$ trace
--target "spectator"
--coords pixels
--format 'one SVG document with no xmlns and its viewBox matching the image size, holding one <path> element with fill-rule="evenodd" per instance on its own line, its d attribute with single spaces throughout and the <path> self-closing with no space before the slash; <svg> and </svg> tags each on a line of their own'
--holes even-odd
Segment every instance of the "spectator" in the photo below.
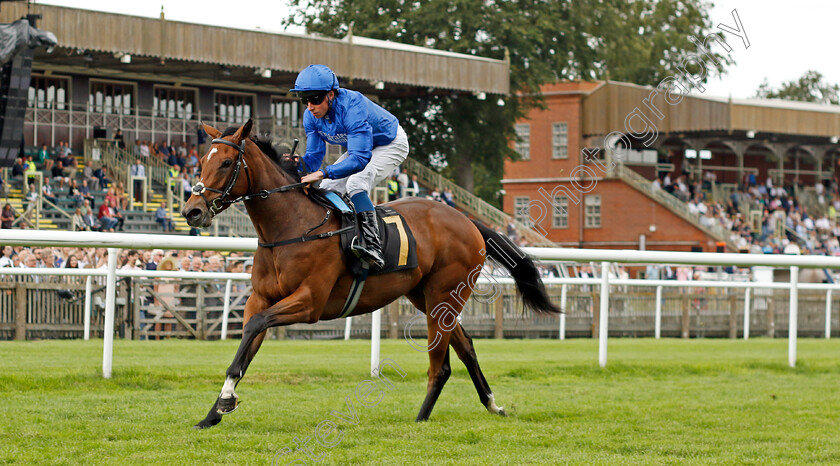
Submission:
<svg viewBox="0 0 840 466">
<path fill-rule="evenodd" d="M 83 216 L 83 220 L 86 230 L 91 231 L 96 231 L 100 230 L 100 225 L 96 217 L 93 213 L 91 208 L 87 207 Z"/>
<path fill-rule="evenodd" d="M 11 229 L 14 221 L 16 217 L 16 213 L 12 207 L 10 203 L 7 202 L 0 213 L 0 228 L 5 229 Z"/>
<path fill-rule="evenodd" d="M 88 184 L 88 180 L 82 179 L 82 184 L 79 188 L 79 192 L 83 199 L 89 203 L 90 207 L 94 207 L 94 203 L 95 199 L 91 193 Z M 93 180 L 98 182 L 96 179 Z"/>
<path fill-rule="evenodd" d="M 18 157 L 15 162 L 12 168 L 12 177 L 15 178 L 23 176 L 25 171 L 24 158 L 22 157 Z"/>
<path fill-rule="evenodd" d="M 111 205 L 111 202 L 106 201 L 100 206 L 98 215 L 98 219 L 101 225 L 101 231 L 108 231 L 113 232 L 119 221 L 114 210 Z"/>
<path fill-rule="evenodd" d="M 137 158 L 134 165 L 130 166 L 130 176 L 133 178 L 137 177 L 142 178 L 146 178 L 145 170 L 145 166 L 141 162 L 140 158 Z M 138 202 L 142 202 L 143 186 L 144 185 L 143 180 L 139 179 L 134 179 L 133 181 L 134 201 Z"/>
<path fill-rule="evenodd" d="M 126 145 L 124 141 L 124 137 L 120 128 L 116 129 L 116 133 L 114 135 L 114 140 L 116 141 L 117 145 L 119 148 L 124 150 L 126 147 Z"/>
<path fill-rule="evenodd" d="M 92 161 L 88 160 L 85 165 L 82 172 L 82 179 L 83 183 L 87 183 L 88 187 L 92 189 L 99 189 L 99 180 L 94 175 L 94 170 L 92 166 Z"/>
<path fill-rule="evenodd" d="M 186 171 L 191 175 L 195 175 L 196 173 L 198 162 L 198 154 L 195 145 L 192 145 L 187 156 L 185 167 Z"/>
<path fill-rule="evenodd" d="M 51 173 L 54 180 L 58 180 L 59 184 L 59 189 L 63 189 L 64 183 L 69 182 L 69 178 L 67 176 L 67 171 L 64 167 L 63 161 L 59 160 L 52 168 Z"/>
<path fill-rule="evenodd" d="M 74 207 L 79 208 L 83 206 L 85 197 L 82 195 L 77 182 L 75 179 L 71 179 L 68 189 L 67 195 L 74 201 Z"/>
<path fill-rule="evenodd" d="M 93 176 L 99 181 L 99 189 L 106 189 L 110 185 L 110 181 L 107 177 L 107 166 L 103 165 L 95 170 L 94 169 Z"/>
<path fill-rule="evenodd" d="M 183 202 L 187 202 L 188 198 L 192 195 L 192 185 L 190 181 L 188 173 L 186 171 L 181 173 L 181 187 L 183 195 Z"/>
<path fill-rule="evenodd" d="M 38 158 L 36 163 L 44 164 L 45 170 L 49 170 L 52 168 L 53 162 L 50 158 L 50 152 L 45 143 L 37 153 Z"/>
<path fill-rule="evenodd" d="M 84 231 L 87 229 L 85 224 L 84 217 L 82 214 L 80 207 L 77 207 L 73 216 L 72 223 L 72 229 L 75 231 Z"/>
<path fill-rule="evenodd" d="M 408 185 L 408 190 L 411 196 L 419 196 L 420 192 L 420 188 L 419 183 L 417 177 L 417 175 L 412 175 L 411 180 Z"/>
<path fill-rule="evenodd" d="M 10 246 L 4 246 L 0 251 L 0 268 L 5 267 L 13 267 L 14 265 L 13 261 L 13 257 L 15 253 L 13 248 Z"/>
<path fill-rule="evenodd" d="M 400 186 L 400 197 L 406 197 L 406 190 L 409 185 L 409 177 L 405 168 L 402 168 L 397 178 L 397 180 Z"/>
<path fill-rule="evenodd" d="M 167 209 L 167 205 L 165 201 L 161 201 L 160 205 L 157 209 L 155 213 L 155 221 L 160 224 L 165 232 L 175 232 L 174 223 L 168 214 Z"/>
<path fill-rule="evenodd" d="M 398 180 L 396 175 L 392 175 L 387 182 L 387 192 L 389 201 L 393 201 L 399 198 L 400 194 L 400 188 Z"/>
<path fill-rule="evenodd" d="M 119 206 L 119 209 L 123 211 L 127 209 L 128 203 L 128 198 L 125 189 L 124 183 L 121 180 L 117 185 L 117 186 L 114 190 L 115 197 L 117 201 L 117 206 Z"/>
<path fill-rule="evenodd" d="M 450 188 L 446 187 L 443 192 L 441 197 L 444 202 L 451 207 L 456 207 L 454 200 L 453 194 Z"/>
</svg>

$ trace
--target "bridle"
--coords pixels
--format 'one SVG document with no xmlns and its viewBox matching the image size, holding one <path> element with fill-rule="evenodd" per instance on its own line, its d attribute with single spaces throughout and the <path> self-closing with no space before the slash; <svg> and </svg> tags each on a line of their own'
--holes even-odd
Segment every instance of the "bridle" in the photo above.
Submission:
<svg viewBox="0 0 840 466">
<path fill-rule="evenodd" d="M 304 187 L 305 183 L 295 183 L 268 190 L 262 190 L 255 193 L 251 193 L 251 178 L 249 172 L 247 163 L 244 159 L 245 147 L 247 138 L 243 138 L 239 145 L 222 138 L 216 138 L 211 141 L 211 146 L 214 144 L 223 144 L 235 148 L 238 152 L 233 173 L 222 190 L 205 186 L 201 180 L 192 187 L 192 193 L 200 195 L 205 202 L 210 213 L 214 216 L 221 212 L 229 205 L 259 197 L 265 200 L 270 194 L 284 192 Z M 247 180 L 247 187 L 246 194 L 233 199 L 229 199 L 230 192 L 236 184 L 243 166 Z M 221 194 L 210 202 L 205 194 L 206 191 Z"/>
</svg>

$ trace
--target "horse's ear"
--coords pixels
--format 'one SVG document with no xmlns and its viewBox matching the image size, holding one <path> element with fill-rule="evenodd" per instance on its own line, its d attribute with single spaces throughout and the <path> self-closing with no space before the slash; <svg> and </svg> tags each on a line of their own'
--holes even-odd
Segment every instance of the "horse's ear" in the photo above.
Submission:
<svg viewBox="0 0 840 466">
<path fill-rule="evenodd" d="M 251 130 L 253 123 L 252 119 L 249 118 L 246 123 L 235 132 L 233 136 L 233 140 L 237 143 L 241 142 L 244 139 L 250 135 Z"/>
<path fill-rule="evenodd" d="M 213 139 L 220 138 L 222 133 L 213 127 L 209 125 L 205 124 L 202 123 L 202 126 L 205 132 Z"/>
</svg>

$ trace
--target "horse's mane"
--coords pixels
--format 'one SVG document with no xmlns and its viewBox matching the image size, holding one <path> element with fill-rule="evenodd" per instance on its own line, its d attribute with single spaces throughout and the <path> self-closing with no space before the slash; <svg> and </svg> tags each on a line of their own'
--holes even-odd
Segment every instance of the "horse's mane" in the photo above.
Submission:
<svg viewBox="0 0 840 466">
<path fill-rule="evenodd" d="M 282 155 L 290 152 L 292 148 L 285 144 L 273 144 L 271 137 L 267 134 L 263 135 L 254 135 L 250 137 L 250 140 L 255 143 L 260 150 L 276 165 L 287 174 L 296 182 L 300 182 L 300 175 L 298 171 L 298 165 L 293 161 L 287 158 L 283 158 Z M 238 129 L 238 127 L 228 127 L 222 133 L 221 137 L 232 136 Z"/>
</svg>

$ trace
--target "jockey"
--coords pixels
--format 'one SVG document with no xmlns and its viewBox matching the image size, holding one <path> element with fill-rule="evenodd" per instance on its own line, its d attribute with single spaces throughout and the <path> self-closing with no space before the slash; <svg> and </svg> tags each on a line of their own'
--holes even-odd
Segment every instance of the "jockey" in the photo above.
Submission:
<svg viewBox="0 0 840 466">
<path fill-rule="evenodd" d="M 353 249 L 376 270 L 385 266 L 374 207 L 369 195 L 371 189 L 391 174 L 407 157 L 409 150 L 407 136 L 396 117 L 358 92 L 339 87 L 338 79 L 328 67 L 323 65 L 311 65 L 299 73 L 292 90 L 307 107 L 303 119 L 307 140 L 307 149 L 302 161 L 307 171 L 317 170 L 302 177 L 301 182 L 312 183 L 325 179 L 319 187 L 349 194 L 356 209 L 362 232 L 361 238 L 353 242 Z M 346 147 L 346 152 L 332 165 L 319 169 L 326 152 L 326 142 Z"/>
</svg>

